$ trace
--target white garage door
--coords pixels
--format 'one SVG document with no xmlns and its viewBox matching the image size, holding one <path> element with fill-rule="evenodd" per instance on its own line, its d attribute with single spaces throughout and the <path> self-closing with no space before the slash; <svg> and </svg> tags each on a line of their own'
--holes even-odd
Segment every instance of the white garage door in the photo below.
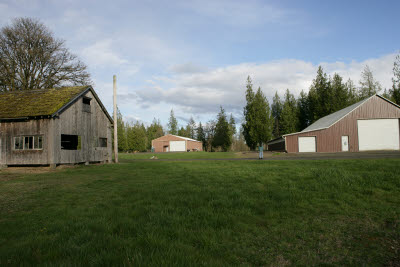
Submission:
<svg viewBox="0 0 400 267">
<path fill-rule="evenodd" d="M 170 141 L 170 152 L 186 151 L 186 148 L 185 141 Z"/>
<path fill-rule="evenodd" d="M 357 120 L 358 127 L 359 147 L 359 151 L 374 150 L 399 150 L 399 119 L 375 119 L 373 120 Z"/>
<path fill-rule="evenodd" d="M 316 152 L 316 137 L 299 137 L 298 140 L 299 148 L 299 152 Z"/>
</svg>

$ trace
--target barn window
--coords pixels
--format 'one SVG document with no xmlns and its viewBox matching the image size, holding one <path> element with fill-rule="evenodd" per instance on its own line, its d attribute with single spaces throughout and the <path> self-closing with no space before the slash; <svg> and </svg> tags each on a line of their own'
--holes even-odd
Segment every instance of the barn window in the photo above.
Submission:
<svg viewBox="0 0 400 267">
<path fill-rule="evenodd" d="M 84 96 L 82 100 L 83 102 L 83 111 L 86 112 L 91 112 L 91 106 L 90 108 L 91 98 L 85 97 Z"/>
<path fill-rule="evenodd" d="M 61 149 L 66 150 L 79 150 L 80 148 L 80 136 L 76 135 L 72 135 L 62 134 L 61 137 Z"/>
<path fill-rule="evenodd" d="M 34 149 L 42 149 L 43 147 L 43 137 L 41 136 L 35 136 L 34 139 Z"/>
<path fill-rule="evenodd" d="M 99 138 L 99 147 L 107 147 L 107 138 Z"/>
<path fill-rule="evenodd" d="M 14 149 L 17 150 L 39 150 L 43 149 L 43 136 L 17 136 L 19 137 L 14 137 Z"/>
<path fill-rule="evenodd" d="M 17 150 L 22 150 L 23 148 L 23 137 L 14 137 L 14 149 Z"/>
<path fill-rule="evenodd" d="M 25 136 L 24 139 L 24 148 L 25 150 L 29 150 L 33 149 L 33 138 L 34 140 L 33 136 Z"/>
</svg>

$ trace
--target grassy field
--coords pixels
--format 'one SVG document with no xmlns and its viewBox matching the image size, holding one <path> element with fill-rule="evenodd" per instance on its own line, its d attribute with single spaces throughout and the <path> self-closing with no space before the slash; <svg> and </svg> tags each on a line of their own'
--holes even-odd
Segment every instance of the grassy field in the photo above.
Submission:
<svg viewBox="0 0 400 267">
<path fill-rule="evenodd" d="M 400 159 L 370 160 L 290 161 L 191 161 L 181 162 L 159 161 L 125 161 L 117 165 L 85 166 L 46 173 L 21 174 L 11 170 L 0 171 L 0 265 L 31 265 L 38 264 L 59 266 L 84 265 L 151 265 L 155 266 L 178 265 L 211 265 L 215 266 L 238 265 L 270 265 L 275 266 L 298 265 L 381 265 L 394 266 L 400 263 Z"/>
</svg>

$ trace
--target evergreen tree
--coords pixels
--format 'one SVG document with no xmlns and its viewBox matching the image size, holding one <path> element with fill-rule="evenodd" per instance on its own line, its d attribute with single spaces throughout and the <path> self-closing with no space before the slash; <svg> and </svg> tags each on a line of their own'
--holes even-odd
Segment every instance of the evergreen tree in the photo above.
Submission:
<svg viewBox="0 0 400 267">
<path fill-rule="evenodd" d="M 297 101 L 297 105 L 298 111 L 297 110 L 298 118 L 298 131 L 304 130 L 305 128 L 309 126 L 310 122 L 309 106 L 308 99 L 308 95 L 302 90 L 299 97 Z"/>
<path fill-rule="evenodd" d="M 117 107 L 117 127 L 118 145 L 118 151 L 120 152 L 124 152 L 128 150 L 126 135 L 126 126 L 123 120 L 122 114 L 121 113 L 119 109 Z"/>
<path fill-rule="evenodd" d="M 347 101 L 348 105 L 351 105 L 357 103 L 359 100 L 359 93 L 353 81 L 349 78 L 347 82 L 345 84 L 346 90 L 348 94 L 348 98 Z"/>
<path fill-rule="evenodd" d="M 147 148 L 147 144 L 146 129 L 144 125 L 139 123 L 140 122 L 136 122 L 133 126 L 131 126 L 128 132 L 129 133 L 128 138 L 129 150 L 134 152 L 136 151 L 143 152 L 147 151 L 146 146 Z"/>
<path fill-rule="evenodd" d="M 219 147 L 224 151 L 228 151 L 231 146 L 232 142 L 231 133 L 231 127 L 228 121 L 227 120 L 226 115 L 224 110 L 221 106 L 220 109 L 220 113 L 218 114 L 217 121 L 215 128 L 215 134 L 212 142 L 212 146 L 215 147 Z"/>
<path fill-rule="evenodd" d="M 169 134 L 176 135 L 178 132 L 178 123 L 176 118 L 175 117 L 173 109 L 171 109 L 170 116 L 168 124 L 168 130 Z"/>
<path fill-rule="evenodd" d="M 396 104 L 400 105 L 400 55 L 397 55 L 394 64 L 393 70 L 394 78 L 393 76 L 392 81 L 393 83 L 392 88 L 390 91 L 391 97 Z"/>
<path fill-rule="evenodd" d="M 127 125 L 126 129 L 127 143 L 127 151 L 131 152 L 135 151 L 135 138 L 133 126 L 131 126 Z"/>
<path fill-rule="evenodd" d="M 154 118 L 152 124 L 149 126 L 148 126 L 146 130 L 147 134 L 147 149 L 150 150 L 152 145 L 152 140 L 153 140 L 160 137 L 164 135 L 163 127 L 162 126 L 160 121 Z"/>
<path fill-rule="evenodd" d="M 235 143 L 236 127 L 236 123 L 234 118 L 233 117 L 232 112 L 230 115 L 229 121 L 229 125 L 231 140 L 232 140 L 231 149 L 233 149 L 234 141 Z"/>
<path fill-rule="evenodd" d="M 206 138 L 205 134 L 204 129 L 201 122 L 200 122 L 196 132 L 197 132 L 197 140 L 201 142 L 202 142 L 203 149 L 205 152 L 206 148 Z"/>
<path fill-rule="evenodd" d="M 298 111 L 295 98 L 290 92 L 287 88 L 285 95 L 285 100 L 282 108 L 281 117 L 281 127 L 280 131 L 282 135 L 285 134 L 296 132 L 298 131 L 298 127 L 299 123 L 297 111 Z"/>
<path fill-rule="evenodd" d="M 317 111 L 318 99 L 316 91 L 313 85 L 312 84 L 308 93 L 307 99 L 308 109 L 307 107 L 308 115 L 308 125 L 309 125 L 316 121 L 319 117 L 317 114 Z"/>
<path fill-rule="evenodd" d="M 274 138 L 281 136 L 280 131 L 280 120 L 282 109 L 282 103 L 279 96 L 277 92 L 276 92 L 274 97 L 273 98 L 273 102 L 271 106 L 272 115 L 274 119 L 273 134 Z"/>
<path fill-rule="evenodd" d="M 236 123 L 234 118 L 233 117 L 233 116 L 231 112 L 229 120 L 229 125 L 231 138 L 233 139 L 235 134 L 236 134 Z"/>
<path fill-rule="evenodd" d="M 250 77 L 249 75 L 247 79 L 246 90 L 246 105 L 244 108 L 244 118 L 245 122 L 242 124 L 243 132 L 244 137 L 246 141 L 246 143 L 251 149 L 255 149 L 257 145 L 257 141 L 255 139 L 255 132 L 254 134 L 255 128 L 255 119 L 256 115 L 255 113 L 254 102 L 255 94 L 254 94 L 252 82 Z"/>
<path fill-rule="evenodd" d="M 322 67 L 319 66 L 316 77 L 313 81 L 312 87 L 311 87 L 310 91 L 312 91 L 312 98 L 310 102 L 311 106 L 310 106 L 313 118 L 313 121 L 330 114 L 333 112 L 334 95 L 331 87 L 330 82 L 327 76 L 323 71 Z"/>
<path fill-rule="evenodd" d="M 272 135 L 273 121 L 271 116 L 271 112 L 269 104 L 266 98 L 262 92 L 260 87 L 255 94 L 252 88 L 252 82 L 249 76 L 247 80 L 246 101 L 247 103 L 244 109 L 244 113 L 243 134 L 245 138 L 247 144 L 251 149 L 255 149 L 257 145 L 261 145 L 271 139 Z"/>
<path fill-rule="evenodd" d="M 182 126 L 178 131 L 177 135 L 180 136 L 184 137 L 188 137 L 188 133 L 186 129 Z"/>
<path fill-rule="evenodd" d="M 368 65 L 366 65 L 362 73 L 361 72 L 360 89 L 360 93 L 359 97 L 360 99 L 364 99 L 378 93 L 382 88 L 379 82 L 374 80 L 373 74 Z"/>
<path fill-rule="evenodd" d="M 332 98 L 333 102 L 332 112 L 334 112 L 344 108 L 348 106 L 349 104 L 348 98 L 349 96 L 347 89 L 344 83 L 342 78 L 339 74 L 335 73 L 331 81 L 331 85 L 334 97 L 333 100 Z"/>
</svg>

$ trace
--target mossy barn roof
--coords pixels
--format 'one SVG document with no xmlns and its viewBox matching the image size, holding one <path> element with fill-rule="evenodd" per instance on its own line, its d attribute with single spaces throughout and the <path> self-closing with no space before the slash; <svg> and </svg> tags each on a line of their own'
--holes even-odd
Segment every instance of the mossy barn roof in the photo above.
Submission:
<svg viewBox="0 0 400 267">
<path fill-rule="evenodd" d="M 12 119 L 21 118 L 40 117 L 42 116 L 47 117 L 53 115 L 64 106 L 78 97 L 87 90 L 91 88 L 90 86 L 77 86 L 75 87 L 65 87 L 58 89 L 49 89 L 25 91 L 19 91 L 0 93 L 0 119 Z"/>
</svg>

